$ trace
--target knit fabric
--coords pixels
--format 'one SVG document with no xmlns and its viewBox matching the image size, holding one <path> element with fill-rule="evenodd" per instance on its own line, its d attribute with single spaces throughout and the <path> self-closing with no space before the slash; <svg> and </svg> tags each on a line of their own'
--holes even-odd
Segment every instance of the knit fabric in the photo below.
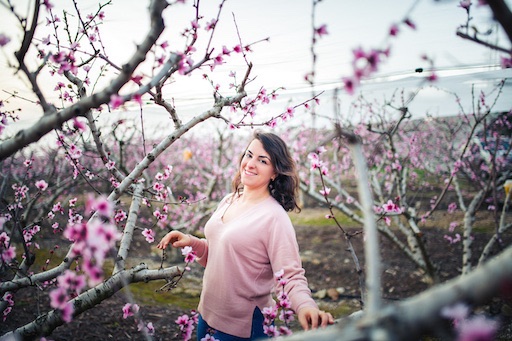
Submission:
<svg viewBox="0 0 512 341">
<path fill-rule="evenodd" d="M 296 312 L 304 306 L 318 307 L 311 295 L 299 255 L 299 251 L 295 231 L 288 215 L 279 203 L 271 196 L 225 224 L 222 218 L 229 205 L 228 195 L 220 203 L 217 209 L 205 226 L 205 240 L 193 237 L 192 246 L 198 257 L 197 261 L 205 267 L 202 291 L 198 309 L 204 319 L 211 327 L 226 333 L 241 337 L 250 337 L 252 317 L 255 306 L 261 309 L 275 305 L 271 294 L 281 291 L 281 287 L 276 288 L 277 284 L 273 273 L 282 270 L 287 281 L 285 289 L 290 299 L 292 309 Z"/>
</svg>

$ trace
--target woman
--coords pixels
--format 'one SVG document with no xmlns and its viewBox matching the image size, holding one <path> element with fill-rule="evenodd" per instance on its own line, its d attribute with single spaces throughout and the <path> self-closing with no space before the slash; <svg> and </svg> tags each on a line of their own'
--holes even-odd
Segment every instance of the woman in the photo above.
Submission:
<svg viewBox="0 0 512 341">
<path fill-rule="evenodd" d="M 156 247 L 164 249 L 170 244 L 174 247 L 191 246 L 198 256 L 197 261 L 205 267 L 202 292 L 199 304 L 198 341 L 208 333 L 219 340 L 247 340 L 264 337 L 262 309 L 273 305 L 272 294 L 276 285 L 274 273 L 284 269 L 284 277 L 287 281 L 285 288 L 291 302 L 291 308 L 297 313 L 300 324 L 306 330 L 333 323 L 332 315 L 319 310 L 311 295 L 301 262 L 294 229 L 286 212 L 300 209 L 297 204 L 298 178 L 295 163 L 282 139 L 271 133 L 256 132 L 253 139 L 240 159 L 238 171 L 233 180 L 233 193 L 225 197 L 205 226 L 205 240 L 177 231 L 170 231 Z"/>
</svg>

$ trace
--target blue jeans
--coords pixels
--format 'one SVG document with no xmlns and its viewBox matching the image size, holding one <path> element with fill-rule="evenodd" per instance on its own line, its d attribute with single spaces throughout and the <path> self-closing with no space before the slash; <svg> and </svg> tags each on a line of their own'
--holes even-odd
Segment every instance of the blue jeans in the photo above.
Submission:
<svg viewBox="0 0 512 341">
<path fill-rule="evenodd" d="M 264 318 L 262 313 L 260 309 L 256 307 L 253 314 L 251 333 L 251 338 L 245 338 L 239 337 L 221 332 L 222 331 L 215 330 L 208 325 L 206 321 L 205 322 L 200 314 L 197 325 L 197 341 L 199 341 L 207 335 L 205 334 L 209 334 L 219 341 L 244 341 L 255 340 L 268 337 L 263 330 L 263 324 Z"/>
</svg>

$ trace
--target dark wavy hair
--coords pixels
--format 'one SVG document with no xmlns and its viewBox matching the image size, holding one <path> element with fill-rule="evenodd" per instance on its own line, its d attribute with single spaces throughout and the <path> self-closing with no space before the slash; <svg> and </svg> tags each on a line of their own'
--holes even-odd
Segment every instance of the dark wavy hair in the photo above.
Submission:
<svg viewBox="0 0 512 341">
<path fill-rule="evenodd" d="M 299 179 L 296 164 L 289 151 L 284 141 L 278 136 L 272 133 L 266 132 L 256 131 L 251 142 L 255 139 L 259 140 L 262 144 L 264 149 L 269 155 L 273 166 L 277 174 L 273 181 L 269 183 L 269 192 L 282 206 L 287 211 L 291 211 L 295 210 L 299 213 L 301 209 L 298 204 L 298 199 Z M 241 174 L 239 168 L 234 177 L 232 184 L 234 192 L 239 194 L 243 189 L 241 182 Z M 238 165 L 240 165 L 247 148 L 240 157 Z"/>
</svg>

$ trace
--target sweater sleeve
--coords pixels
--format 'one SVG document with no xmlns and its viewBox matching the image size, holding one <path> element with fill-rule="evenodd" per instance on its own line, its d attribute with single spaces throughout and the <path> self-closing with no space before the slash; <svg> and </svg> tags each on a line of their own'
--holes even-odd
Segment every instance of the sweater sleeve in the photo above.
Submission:
<svg viewBox="0 0 512 341">
<path fill-rule="evenodd" d="M 295 231 L 287 214 L 283 209 L 283 214 L 277 215 L 271 228 L 268 241 L 268 252 L 273 272 L 284 271 L 283 278 L 287 280 L 284 289 L 290 299 L 292 310 L 297 313 L 302 307 L 308 306 L 318 308 L 316 303 L 311 296 L 311 294 L 300 257 L 298 243 L 297 243 Z M 283 290 L 281 286 L 276 281 L 276 293 L 278 294 Z"/>
<path fill-rule="evenodd" d="M 200 238 L 190 235 L 191 239 L 191 248 L 195 251 L 197 256 L 196 261 L 204 267 L 206 267 L 208 258 L 208 250 L 209 248 L 207 239 L 203 238 Z M 213 215 L 217 214 L 220 209 L 226 204 L 227 199 L 231 197 L 231 194 L 228 194 L 221 200 Z"/>
<path fill-rule="evenodd" d="M 196 252 L 196 257 L 197 255 L 196 261 L 204 267 L 206 267 L 208 256 L 208 243 L 206 239 L 202 238 L 200 238 L 190 235 L 191 239 L 191 244 L 192 250 Z"/>
</svg>

